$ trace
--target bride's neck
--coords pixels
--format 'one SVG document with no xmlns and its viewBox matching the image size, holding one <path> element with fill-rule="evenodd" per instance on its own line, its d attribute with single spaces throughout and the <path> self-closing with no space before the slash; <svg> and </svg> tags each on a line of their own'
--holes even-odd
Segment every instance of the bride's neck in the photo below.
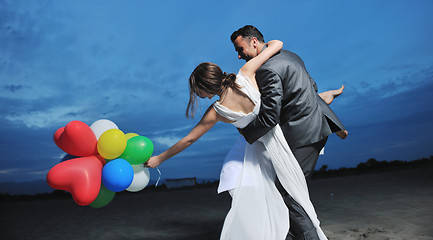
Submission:
<svg viewBox="0 0 433 240">
<path fill-rule="evenodd" d="M 231 87 L 229 87 L 219 95 L 221 96 L 220 97 L 219 102 L 222 103 L 226 97 L 229 92 L 230 90 L 231 92 Z"/>
</svg>

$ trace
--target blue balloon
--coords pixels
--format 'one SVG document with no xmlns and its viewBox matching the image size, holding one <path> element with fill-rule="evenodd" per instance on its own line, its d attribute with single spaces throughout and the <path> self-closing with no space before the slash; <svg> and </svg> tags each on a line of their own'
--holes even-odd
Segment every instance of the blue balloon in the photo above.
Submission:
<svg viewBox="0 0 433 240">
<path fill-rule="evenodd" d="M 129 187 L 133 180 L 134 174 L 133 168 L 129 162 L 123 159 L 119 158 L 118 159 L 112 160 L 104 165 L 102 172 L 102 182 L 105 187 L 109 190 L 115 192 L 119 192 L 124 190 Z"/>
</svg>

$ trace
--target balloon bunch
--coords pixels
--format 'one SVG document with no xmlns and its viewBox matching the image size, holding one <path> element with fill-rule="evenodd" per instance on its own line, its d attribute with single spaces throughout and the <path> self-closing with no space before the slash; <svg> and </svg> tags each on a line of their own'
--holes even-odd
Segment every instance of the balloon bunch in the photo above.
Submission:
<svg viewBox="0 0 433 240">
<path fill-rule="evenodd" d="M 151 157 L 154 149 L 152 141 L 146 137 L 133 133 L 124 134 L 111 120 L 102 119 L 93 123 L 90 127 L 86 124 L 80 121 L 71 121 L 64 127 L 58 129 L 54 135 L 54 141 L 58 147 L 67 153 L 77 157 L 59 163 L 49 170 L 47 177 L 47 182 L 49 186 L 55 189 L 65 190 L 71 193 L 74 201 L 79 205 L 84 206 L 88 205 L 95 208 L 105 207 L 114 197 L 116 192 L 126 190 L 132 192 L 136 192 L 145 188 L 149 182 L 150 178 L 149 170 L 142 165 Z"/>
</svg>

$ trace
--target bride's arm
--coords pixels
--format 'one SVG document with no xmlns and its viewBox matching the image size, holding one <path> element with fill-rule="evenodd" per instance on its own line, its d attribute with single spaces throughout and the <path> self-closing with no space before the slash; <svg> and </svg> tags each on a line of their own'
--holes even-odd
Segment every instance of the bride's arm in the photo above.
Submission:
<svg viewBox="0 0 433 240">
<path fill-rule="evenodd" d="M 255 71 L 256 73 L 257 69 L 271 57 L 277 53 L 281 50 L 283 46 L 283 42 L 278 40 L 272 40 L 267 43 L 267 48 L 265 49 L 259 54 L 255 57 L 250 60 L 246 63 L 244 65 L 241 69 L 242 73 L 243 74 L 250 79 L 254 79 Z"/>
<path fill-rule="evenodd" d="M 152 168 L 156 167 L 166 160 L 181 152 L 192 144 L 202 136 L 209 130 L 219 121 L 223 118 L 214 110 L 213 106 L 210 106 L 200 121 L 190 132 L 190 133 L 180 140 L 175 144 L 167 150 L 159 155 L 151 157 L 144 165 Z"/>
</svg>

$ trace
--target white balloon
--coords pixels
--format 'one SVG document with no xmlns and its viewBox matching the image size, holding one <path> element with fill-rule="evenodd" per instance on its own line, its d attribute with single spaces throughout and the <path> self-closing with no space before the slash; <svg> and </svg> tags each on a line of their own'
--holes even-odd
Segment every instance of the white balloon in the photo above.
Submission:
<svg viewBox="0 0 433 240">
<path fill-rule="evenodd" d="M 101 119 L 96 121 L 90 126 L 90 127 L 94 133 L 98 141 L 100 137 L 105 131 L 106 131 L 110 129 L 119 129 L 117 125 L 113 122 L 109 120 L 105 119 Z"/>
<path fill-rule="evenodd" d="M 133 180 L 131 184 L 126 190 L 130 192 L 137 192 L 143 190 L 148 184 L 150 180 L 150 173 L 148 168 L 145 168 L 143 164 L 140 164 L 136 165 L 132 165 L 134 172 L 134 176 Z"/>
</svg>

